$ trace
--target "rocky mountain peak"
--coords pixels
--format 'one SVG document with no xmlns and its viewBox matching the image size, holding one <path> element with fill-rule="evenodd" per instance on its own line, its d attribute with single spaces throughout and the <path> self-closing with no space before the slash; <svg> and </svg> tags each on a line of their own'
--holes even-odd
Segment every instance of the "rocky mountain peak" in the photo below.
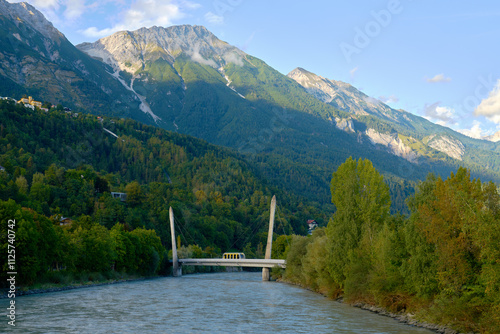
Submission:
<svg viewBox="0 0 500 334">
<path fill-rule="evenodd" d="M 190 57 L 193 61 L 216 68 L 222 67 L 225 63 L 231 62 L 242 65 L 242 58 L 245 57 L 245 53 L 227 43 L 220 40 L 203 26 L 179 25 L 166 28 L 162 27 L 141 28 L 134 31 L 121 31 L 92 43 L 86 43 L 76 46 L 81 50 L 93 57 L 98 58 L 117 69 L 133 73 L 142 68 L 147 63 L 161 58 L 172 64 L 176 58 L 182 55 Z"/>
<path fill-rule="evenodd" d="M 10 3 L 5 0 L 0 0 L 0 15 L 4 15 L 11 19 L 14 22 L 16 22 L 17 26 L 25 25 L 30 27 L 52 41 L 58 41 L 65 36 L 55 28 L 45 17 L 45 16 L 34 7 L 27 2 L 15 3 Z"/>
<path fill-rule="evenodd" d="M 298 67 L 288 73 L 288 77 L 293 78 L 305 77 L 314 78 L 322 78 L 322 77 L 313 73 L 308 71 L 301 67 Z"/>
</svg>

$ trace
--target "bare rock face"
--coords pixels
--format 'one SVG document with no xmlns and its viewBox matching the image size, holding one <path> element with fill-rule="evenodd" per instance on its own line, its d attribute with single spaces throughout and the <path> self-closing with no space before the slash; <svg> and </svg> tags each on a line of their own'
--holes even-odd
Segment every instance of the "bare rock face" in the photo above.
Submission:
<svg viewBox="0 0 500 334">
<path fill-rule="evenodd" d="M 92 43 L 84 43 L 76 46 L 82 51 L 95 58 L 99 59 L 118 70 L 134 73 L 138 70 L 143 69 L 146 64 L 161 59 L 173 64 L 177 57 L 186 56 L 191 60 L 218 69 L 228 63 L 232 63 L 242 66 L 246 54 L 240 50 L 220 40 L 203 26 L 180 25 L 166 28 L 161 27 L 143 28 L 133 31 L 121 31 Z"/>
<path fill-rule="evenodd" d="M 462 158 L 465 152 L 465 146 L 458 139 L 445 135 L 431 135 L 426 140 L 426 145 L 446 154 L 451 157 L 458 160 L 462 160 Z"/>
<path fill-rule="evenodd" d="M 336 127 L 339 129 L 348 132 L 354 133 L 356 132 L 352 119 L 342 119 L 337 117 L 336 119 L 335 117 Z"/>
<path fill-rule="evenodd" d="M 294 80 L 306 89 L 306 91 L 318 99 L 333 106 L 338 109 L 357 115 L 373 115 L 400 123 L 405 123 L 409 121 L 406 115 L 406 112 L 394 110 L 379 100 L 368 96 L 351 85 L 341 81 L 331 80 L 315 74 L 299 67 L 291 71 L 287 76 Z"/>
<path fill-rule="evenodd" d="M 401 140 L 397 134 L 386 134 L 378 132 L 375 129 L 368 128 L 365 133 L 372 143 L 373 144 L 379 144 L 387 147 L 390 152 L 397 156 L 399 156 L 411 162 L 417 162 L 419 155 L 408 146 Z"/>
</svg>

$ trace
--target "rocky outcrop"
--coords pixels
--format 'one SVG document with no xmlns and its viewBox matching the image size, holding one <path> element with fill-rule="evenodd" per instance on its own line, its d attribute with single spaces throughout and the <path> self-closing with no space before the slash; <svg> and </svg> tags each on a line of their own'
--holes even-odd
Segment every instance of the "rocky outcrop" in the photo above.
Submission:
<svg viewBox="0 0 500 334">
<path fill-rule="evenodd" d="M 377 132 L 375 129 L 368 128 L 365 133 L 372 143 L 373 144 L 379 144 L 384 146 L 388 148 L 389 152 L 393 153 L 394 155 L 399 156 L 411 162 L 417 162 L 419 155 L 408 146 L 399 138 L 398 134 L 388 134 Z"/>
<path fill-rule="evenodd" d="M 352 119 L 343 119 L 336 117 L 338 118 L 335 118 L 336 127 L 341 130 L 348 132 L 355 133 L 355 131 Z"/>
<path fill-rule="evenodd" d="M 424 139 L 424 143 L 430 147 L 436 150 L 444 153 L 451 157 L 458 160 L 462 160 L 462 158 L 465 153 L 465 146 L 457 139 L 447 135 L 432 135 Z"/>
</svg>

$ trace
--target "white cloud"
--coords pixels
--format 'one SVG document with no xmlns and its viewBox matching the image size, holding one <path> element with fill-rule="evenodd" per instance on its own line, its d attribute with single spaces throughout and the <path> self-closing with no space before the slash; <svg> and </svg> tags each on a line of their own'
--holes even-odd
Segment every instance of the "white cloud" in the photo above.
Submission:
<svg viewBox="0 0 500 334">
<path fill-rule="evenodd" d="M 477 116 L 481 115 L 484 116 L 491 121 L 497 124 L 500 124 L 500 80 L 498 80 L 496 85 L 490 93 L 488 97 L 482 100 L 473 113 Z"/>
<path fill-rule="evenodd" d="M 455 109 L 451 107 L 441 106 L 440 105 L 441 102 L 437 102 L 430 105 L 425 105 L 424 109 L 424 113 L 423 117 L 428 120 L 436 124 L 447 127 L 454 128 L 459 126 L 457 114 Z"/>
<path fill-rule="evenodd" d="M 481 128 L 481 124 L 479 121 L 475 120 L 474 119 L 472 128 L 470 129 L 466 129 L 456 130 L 459 132 L 463 134 L 472 138 L 481 139 L 481 138 L 486 136 L 488 134 L 482 129 Z"/>
<path fill-rule="evenodd" d="M 435 110 L 436 114 L 436 118 L 446 120 L 452 120 L 454 116 L 454 111 L 452 108 L 446 107 L 442 107 L 438 106 Z"/>
<path fill-rule="evenodd" d="M 451 81 L 451 78 L 443 76 L 445 75 L 443 74 L 438 74 L 431 78 L 427 78 L 426 81 L 430 83 L 434 83 L 449 82 Z"/>
<path fill-rule="evenodd" d="M 395 103 L 399 102 L 399 98 L 393 95 L 387 97 L 385 96 L 380 96 L 379 99 L 382 102 L 386 104 Z"/>
<path fill-rule="evenodd" d="M 64 17 L 70 20 L 80 17 L 86 10 L 85 1 L 83 0 L 67 0 L 66 3 L 66 9 L 64 12 Z"/>
<path fill-rule="evenodd" d="M 426 117 L 426 118 L 444 122 L 449 123 L 454 122 L 455 112 L 456 111 L 452 108 L 439 106 L 440 102 L 436 102 L 436 103 L 430 105 L 426 105 L 425 108 L 424 113 Z"/>
<path fill-rule="evenodd" d="M 224 22 L 224 17 L 220 15 L 218 15 L 210 11 L 204 15 L 206 21 L 213 24 L 223 24 Z"/>
<path fill-rule="evenodd" d="M 103 29 L 100 30 L 95 27 L 91 27 L 81 31 L 82 34 L 90 38 L 99 38 L 107 36 L 112 34 L 118 31 L 127 30 L 126 26 L 124 25 L 116 25 L 111 28 L 107 28 Z"/>
<path fill-rule="evenodd" d="M 123 12 L 121 20 L 111 27 L 100 29 L 95 27 L 91 27 L 81 31 L 86 37 L 98 38 L 106 36 L 118 31 L 127 30 L 135 30 L 142 27 L 161 26 L 165 27 L 173 24 L 174 21 L 184 18 L 187 10 L 192 10 L 200 7 L 199 4 L 183 0 L 135 0 L 128 9 Z"/>
<path fill-rule="evenodd" d="M 226 52 L 223 57 L 226 62 L 232 63 L 239 66 L 244 66 L 243 60 L 241 56 L 235 52 Z"/>
<path fill-rule="evenodd" d="M 196 62 L 213 67 L 213 68 L 217 68 L 217 65 L 214 60 L 210 59 L 206 59 L 201 55 L 199 51 L 199 47 L 195 46 L 196 47 L 192 50 L 191 51 L 191 59 Z"/>
</svg>

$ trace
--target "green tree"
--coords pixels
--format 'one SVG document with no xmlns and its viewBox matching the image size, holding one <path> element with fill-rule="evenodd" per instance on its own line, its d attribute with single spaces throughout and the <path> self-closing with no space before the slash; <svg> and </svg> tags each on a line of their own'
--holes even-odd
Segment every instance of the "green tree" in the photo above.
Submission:
<svg viewBox="0 0 500 334">
<path fill-rule="evenodd" d="M 113 246 L 115 246 L 108 230 L 102 225 L 91 223 L 89 229 L 85 228 L 85 224 L 76 227 L 72 233 L 70 241 L 77 255 L 75 262 L 75 266 L 77 270 L 81 271 L 100 272 L 109 271 L 116 260 L 116 254 Z"/>
<path fill-rule="evenodd" d="M 436 181 L 436 187 L 434 191 L 434 200 L 424 202 L 418 207 L 419 219 L 418 223 L 428 242 L 435 244 L 438 257 L 437 266 L 437 279 L 442 288 L 450 289 L 450 291 L 456 292 L 460 290 L 464 284 L 471 282 L 478 267 L 478 260 L 480 249 L 473 241 L 474 232 L 479 226 L 480 212 L 484 206 L 481 180 L 471 180 L 469 171 L 460 167 L 456 174 L 452 174 L 445 182 L 440 177 Z"/>
<path fill-rule="evenodd" d="M 20 193 L 24 195 L 27 195 L 28 193 L 28 183 L 25 177 L 21 175 L 22 176 L 17 177 L 15 182 L 17 186 Z"/>
<path fill-rule="evenodd" d="M 437 262 L 436 247 L 426 239 L 425 235 L 422 231 L 419 224 L 421 220 L 419 209 L 425 203 L 431 202 L 436 200 L 435 193 L 437 177 L 433 174 L 429 174 L 426 180 L 419 184 L 414 195 L 406 201 L 412 213 L 405 225 L 403 230 L 407 255 L 403 260 L 401 267 L 401 271 L 404 278 L 406 290 L 420 297 L 431 298 L 438 290 L 438 286 L 436 274 L 437 270 L 436 263 Z"/>
<path fill-rule="evenodd" d="M 38 201 L 42 203 L 47 201 L 49 199 L 50 191 L 50 187 L 46 184 L 46 180 L 44 175 L 40 173 L 36 173 L 33 175 L 33 179 L 31 188 L 30 193 L 30 197 L 34 200 Z"/>
<path fill-rule="evenodd" d="M 389 187 L 384 183 L 383 178 L 373 166 L 369 160 L 355 160 L 348 158 L 333 175 L 331 182 L 332 201 L 337 209 L 327 227 L 327 234 L 330 244 L 328 248 L 329 262 L 328 270 L 336 283 L 343 287 L 349 272 L 358 269 L 363 270 L 363 277 L 366 273 L 368 258 L 373 254 L 373 245 L 378 232 L 389 215 L 390 201 Z"/>
<path fill-rule="evenodd" d="M 136 181 L 134 181 L 126 185 L 125 191 L 127 195 L 127 203 L 128 203 L 133 206 L 138 205 L 141 201 L 143 197 L 143 193 L 140 184 Z"/>
<path fill-rule="evenodd" d="M 479 179 L 471 179 L 469 170 L 460 167 L 456 173 L 452 173 L 448 179 L 429 177 L 419 188 L 415 196 L 408 201 L 412 214 L 406 227 L 408 257 L 402 267 L 407 286 L 420 295 L 434 298 L 440 321 L 452 324 L 463 331 L 490 332 L 484 328 L 500 328 L 500 320 L 497 313 L 500 308 L 500 268 L 498 262 L 500 251 L 499 243 L 500 237 L 499 195 L 493 183 L 482 185 Z"/>
</svg>

